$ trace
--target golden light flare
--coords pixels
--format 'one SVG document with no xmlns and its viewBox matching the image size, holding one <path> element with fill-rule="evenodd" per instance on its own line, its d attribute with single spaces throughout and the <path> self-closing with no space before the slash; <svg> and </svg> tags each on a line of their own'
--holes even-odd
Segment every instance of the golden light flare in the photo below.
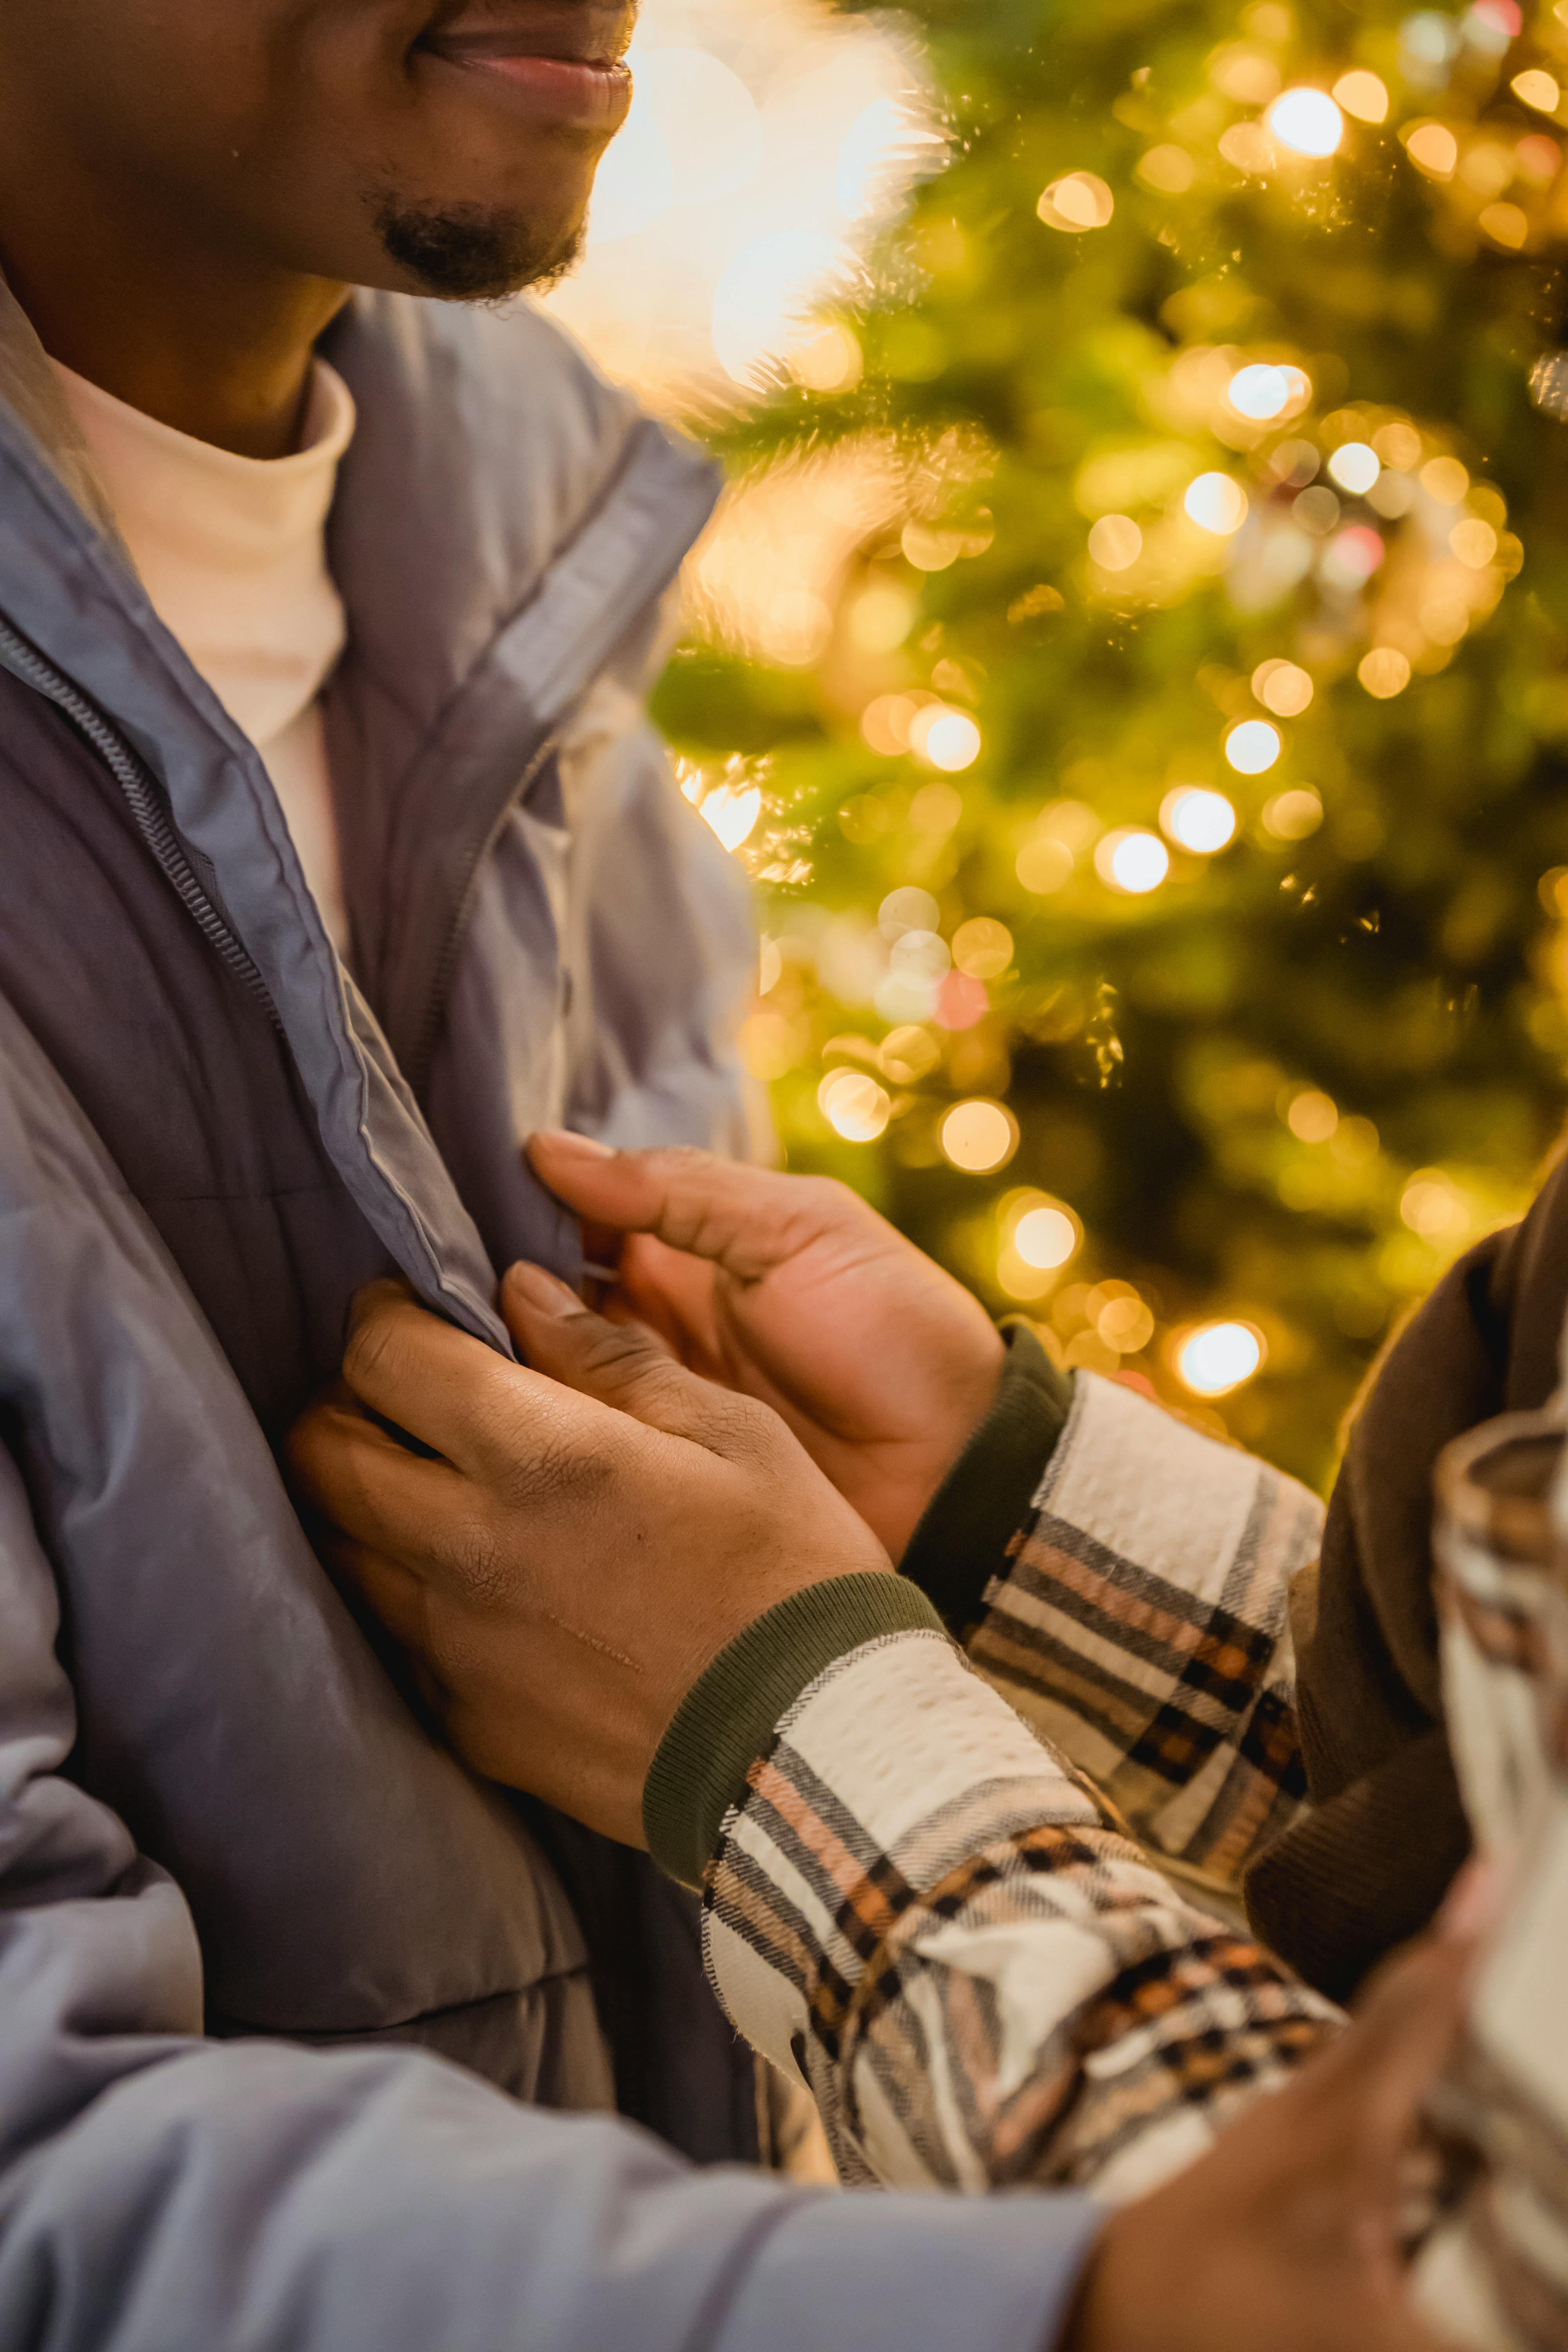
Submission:
<svg viewBox="0 0 1568 2352">
<path fill-rule="evenodd" d="M 1268 131 L 1282 145 L 1302 157 L 1324 161 L 1335 154 L 1342 142 L 1345 126 L 1341 108 L 1328 93 L 1314 88 L 1303 86 L 1284 91 L 1269 107 L 1266 119 Z"/>
<path fill-rule="evenodd" d="M 1427 121 L 1400 133 L 1411 160 L 1426 175 L 1440 180 L 1451 179 L 1458 164 L 1459 152 L 1458 139 L 1446 123 Z"/>
<path fill-rule="evenodd" d="M 942 1150 L 952 1166 L 964 1173 L 991 1174 L 1005 1166 L 1016 1150 L 1020 1138 L 1016 1120 L 1005 1105 L 993 1099 L 978 1097 L 958 1103 L 949 1109 L 940 1123 L 939 1135 Z"/>
<path fill-rule="evenodd" d="M 1287 659 L 1278 658 L 1264 662 L 1253 674 L 1251 684 L 1255 697 L 1278 717 L 1292 718 L 1301 715 L 1314 700 L 1315 686 L 1310 672 Z"/>
<path fill-rule="evenodd" d="M 1205 787 L 1181 786 L 1173 788 L 1162 802 L 1159 823 L 1171 841 L 1194 856 L 1211 856 L 1226 847 L 1236 835 L 1238 819 L 1234 805 L 1224 794 Z"/>
<path fill-rule="evenodd" d="M 1297 787 L 1277 794 L 1266 803 L 1262 813 L 1262 822 L 1266 831 L 1280 841 L 1294 842 L 1308 838 L 1321 827 L 1324 815 L 1323 804 L 1318 793 L 1310 787 Z"/>
<path fill-rule="evenodd" d="M 1248 512 L 1248 500 L 1245 488 L 1233 476 L 1216 471 L 1201 474 L 1189 485 L 1183 501 L 1184 512 L 1200 528 L 1215 536 L 1228 537 L 1239 530 Z"/>
<path fill-rule="evenodd" d="M 1514 95 L 1533 110 L 1554 115 L 1562 103 L 1562 89 L 1555 77 L 1544 68 L 1528 68 L 1513 78 L 1510 86 Z"/>
<path fill-rule="evenodd" d="M 1404 691 L 1412 678 L 1412 666 L 1407 656 L 1394 646 L 1375 647 L 1363 656 L 1358 667 L 1357 677 L 1363 689 L 1375 699 L 1391 699 Z"/>
<path fill-rule="evenodd" d="M 1157 835 L 1142 827 L 1116 827 L 1103 835 L 1095 848 L 1094 861 L 1097 873 L 1108 887 L 1124 895 L 1145 896 L 1158 888 L 1170 875 L 1170 854 Z"/>
<path fill-rule="evenodd" d="M 1246 720 L 1233 728 L 1226 739 L 1225 755 L 1229 765 L 1238 773 L 1250 776 L 1264 773 L 1277 763 L 1282 753 L 1283 740 L 1279 730 L 1266 720 Z"/>
<path fill-rule="evenodd" d="M 1107 227 L 1114 215 L 1115 201 L 1111 188 L 1101 179 L 1088 171 L 1076 171 L 1050 184 L 1039 198 L 1037 215 L 1046 225 L 1065 233 L 1080 234 Z"/>
<path fill-rule="evenodd" d="M 1138 524 L 1124 513 L 1102 516 L 1093 526 L 1089 533 L 1088 545 L 1090 557 L 1102 571 L 1116 573 L 1131 569 L 1138 561 L 1143 551 L 1143 535 Z"/>
<path fill-rule="evenodd" d="M 838 1069 L 828 1074 L 818 1089 L 818 1105 L 826 1119 L 842 1139 L 859 1145 L 878 1141 L 887 1129 L 891 1113 L 891 1100 L 884 1088 L 868 1073 L 851 1069 Z"/>
<path fill-rule="evenodd" d="M 1267 1349 L 1262 1333 L 1253 1324 L 1238 1321 L 1218 1321 L 1200 1325 L 1179 1338 L 1173 1350 L 1174 1367 L 1181 1381 L 1193 1393 L 1205 1398 L 1217 1398 L 1230 1393 L 1255 1377 L 1265 1364 Z"/>
<path fill-rule="evenodd" d="M 1364 123 L 1378 126 L 1387 120 L 1391 103 L 1387 87 L 1375 73 L 1366 69 L 1354 69 L 1342 76 L 1333 86 L 1331 95 L 1344 112 Z"/>
</svg>

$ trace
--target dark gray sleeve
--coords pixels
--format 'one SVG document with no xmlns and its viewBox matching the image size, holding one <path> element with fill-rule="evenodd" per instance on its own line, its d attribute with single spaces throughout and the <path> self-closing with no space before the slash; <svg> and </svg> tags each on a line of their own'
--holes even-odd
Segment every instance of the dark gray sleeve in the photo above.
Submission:
<svg viewBox="0 0 1568 2352">
<path fill-rule="evenodd" d="M 415 2053 L 314 2053 L 277 2043 L 208 2043 L 201 2038 L 201 1961 L 190 1913 L 171 1880 L 137 1854 L 121 1822 L 62 1774 L 76 1733 L 72 1693 L 58 1656 L 58 1601 L 14 1463 L 0 1444 L 0 2345 L 13 2352 L 785 2352 L 840 2339 L 865 2352 L 1044 2352 L 1055 2341 L 1100 2214 L 1079 2198 L 956 2199 L 809 2191 L 741 2171 L 700 2173 L 618 2121 L 526 2110 L 462 2072 Z"/>
</svg>

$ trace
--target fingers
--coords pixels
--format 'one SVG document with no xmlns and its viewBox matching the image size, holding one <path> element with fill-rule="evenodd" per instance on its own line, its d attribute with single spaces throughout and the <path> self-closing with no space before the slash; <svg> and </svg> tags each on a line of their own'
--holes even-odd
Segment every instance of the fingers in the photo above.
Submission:
<svg viewBox="0 0 1568 2352">
<path fill-rule="evenodd" d="M 286 1451 L 293 1483 L 305 1502 L 351 1542 L 405 1559 L 433 1552 L 466 1491 L 463 1476 L 447 1463 L 420 1458 L 364 1416 L 341 1391 L 312 1403 L 289 1433 Z"/>
<path fill-rule="evenodd" d="M 509 1270 L 501 1288 L 502 1313 L 530 1366 L 561 1384 L 652 1427 L 720 1453 L 732 1452 L 743 1416 L 758 1410 L 723 1393 L 675 1360 L 658 1338 L 637 1323 L 614 1323 L 590 1311 L 563 1282 L 524 1261 Z"/>
<path fill-rule="evenodd" d="M 740 1281 L 755 1281 L 829 1228 L 873 1220 L 874 1213 L 844 1186 L 749 1167 L 694 1150 L 668 1149 L 612 1154 L 588 1139 L 555 1131 L 533 1135 L 526 1149 L 536 1173 L 556 1196 L 590 1224 L 653 1234 L 673 1248 L 712 1261 Z"/>
<path fill-rule="evenodd" d="M 381 1281 L 367 1286 L 353 1300 L 342 1372 L 347 1386 L 364 1405 L 450 1461 L 473 1467 L 498 1417 L 504 1417 L 515 1404 L 517 1370 L 488 1346 L 425 1309 L 399 1282 Z"/>
</svg>

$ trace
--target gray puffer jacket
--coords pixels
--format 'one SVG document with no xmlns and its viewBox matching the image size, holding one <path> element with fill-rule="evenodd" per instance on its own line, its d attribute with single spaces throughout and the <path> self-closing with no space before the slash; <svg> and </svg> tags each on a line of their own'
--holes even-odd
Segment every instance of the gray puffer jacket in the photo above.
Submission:
<svg viewBox="0 0 1568 2352">
<path fill-rule="evenodd" d="M 261 763 L 147 606 L 26 320 L 0 291 L 0 2343 L 7 2352 L 306 2352 L 783 2347 L 847 2335 L 859 2345 L 1039 2347 L 1093 2224 L 1081 2210 L 824 2200 L 754 2176 L 697 2173 L 621 2123 L 542 2114 L 621 2106 L 699 2158 L 752 2153 L 754 2090 L 699 1972 L 693 1918 L 644 1863 L 471 1780 L 431 1735 L 396 1667 L 325 1578 L 285 1495 L 272 1449 L 340 1351 L 347 1301 L 369 1276 L 398 1268 L 429 1304 L 500 1348 L 494 1269 L 524 1253 L 573 1275 L 575 1235 L 525 1171 L 518 1144 L 533 1126 L 567 1122 L 620 1141 L 739 1139 L 729 1031 L 753 952 L 733 866 L 675 791 L 638 703 L 665 592 L 714 494 L 705 463 L 638 415 L 533 310 L 477 316 L 379 298 L 356 304 L 326 344 L 361 411 L 331 530 L 352 635 L 326 708 L 358 984 L 332 953 Z"/>
</svg>

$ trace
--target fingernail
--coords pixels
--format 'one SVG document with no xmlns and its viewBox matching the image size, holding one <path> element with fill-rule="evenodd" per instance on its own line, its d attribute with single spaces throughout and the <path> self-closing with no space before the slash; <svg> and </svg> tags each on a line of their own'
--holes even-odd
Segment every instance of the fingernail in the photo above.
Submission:
<svg viewBox="0 0 1568 2352">
<path fill-rule="evenodd" d="M 619 1155 L 614 1148 L 597 1139 L 571 1130 L 544 1130 L 536 1134 L 530 1141 L 548 1146 L 551 1150 L 563 1155 L 596 1159 L 610 1159 Z"/>
<path fill-rule="evenodd" d="M 520 1262 L 509 1269 L 506 1284 L 537 1311 L 553 1318 L 563 1318 L 584 1311 L 582 1300 L 566 1284 L 540 1266 L 525 1262 Z"/>
</svg>

